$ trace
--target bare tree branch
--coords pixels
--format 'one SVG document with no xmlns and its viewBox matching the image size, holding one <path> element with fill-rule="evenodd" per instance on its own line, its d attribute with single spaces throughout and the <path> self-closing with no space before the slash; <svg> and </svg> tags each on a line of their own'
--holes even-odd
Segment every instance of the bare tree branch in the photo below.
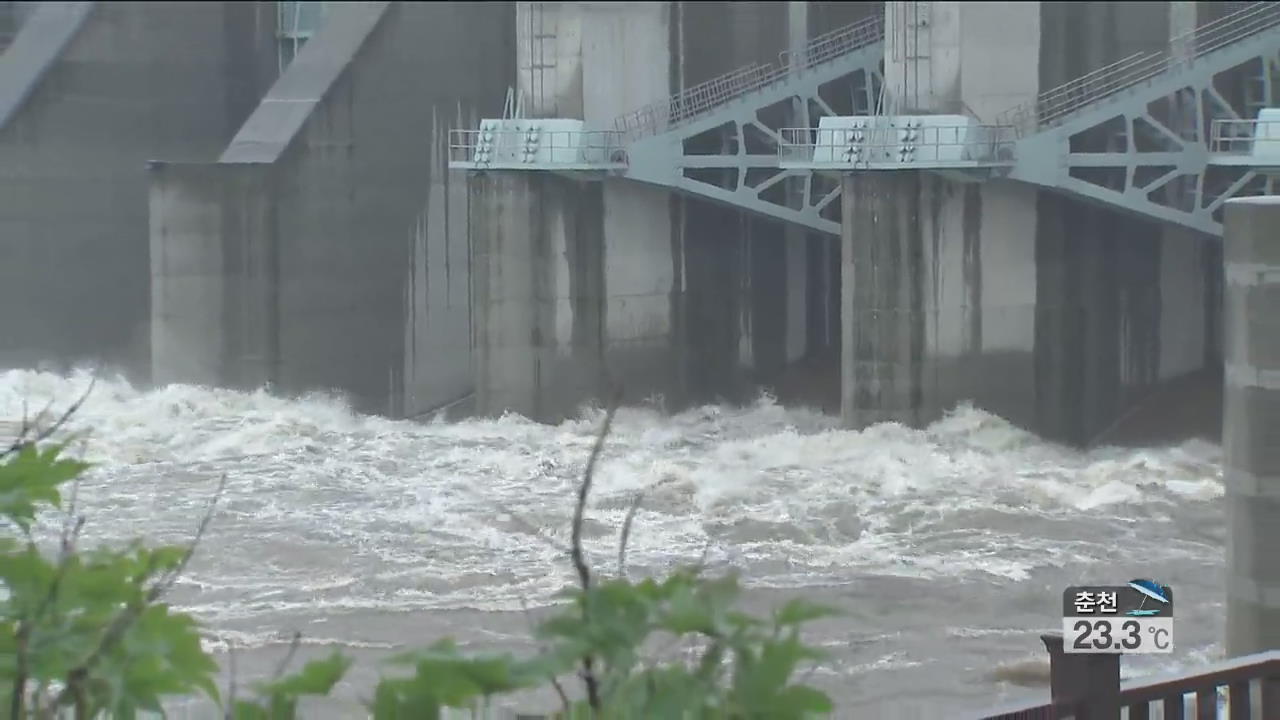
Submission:
<svg viewBox="0 0 1280 720">
<path fill-rule="evenodd" d="M 148 598 L 148 603 L 152 603 L 158 600 L 166 594 L 177 580 L 185 571 L 198 546 L 202 540 L 214 516 L 217 507 L 224 494 L 229 477 L 225 473 L 220 476 L 219 483 L 192 540 L 178 565 L 164 578 L 152 588 Z"/>
<path fill-rule="evenodd" d="M 635 515 L 639 508 L 644 497 L 643 491 L 635 496 L 631 504 L 626 515 L 621 529 L 618 560 L 618 573 L 620 578 L 624 580 L 627 578 L 626 569 L 626 555 L 632 526 Z"/>
<path fill-rule="evenodd" d="M 41 681 L 33 694 L 33 705 L 32 710 L 34 717 L 44 720 L 53 720 L 53 712 L 50 708 L 45 706 L 44 702 L 49 698 L 49 683 L 47 679 Z"/>
<path fill-rule="evenodd" d="M 72 489 L 69 497 L 65 520 L 60 537 L 60 547 L 64 556 L 74 551 L 75 542 L 87 519 L 83 516 L 77 516 L 76 511 L 78 504 L 78 496 L 81 484 L 80 478 L 78 475 L 72 482 Z"/>
<path fill-rule="evenodd" d="M 96 369 L 89 385 L 81 396 L 59 416 L 55 422 L 44 429 L 40 429 L 29 424 L 29 420 L 25 415 L 26 408 L 24 403 L 24 417 L 22 427 L 18 437 L 6 449 L 0 450 L 0 460 L 18 452 L 28 445 L 43 442 L 60 430 L 67 422 L 83 405 L 95 387 L 98 378 Z M 42 418 L 52 406 L 52 399 L 49 404 L 36 418 Z"/>
<path fill-rule="evenodd" d="M 272 677 L 272 682 L 277 681 L 282 677 L 295 656 L 300 646 L 302 635 L 301 631 L 295 630 L 286 654 L 277 666 Z"/>
<path fill-rule="evenodd" d="M 583 615 L 589 614 L 591 583 L 592 579 L 590 569 L 586 563 L 582 545 L 582 529 L 586 507 L 594 476 L 594 471 L 622 397 L 622 388 L 620 385 L 615 388 L 583 474 L 573 518 L 571 537 L 571 559 L 583 591 Z M 593 711 L 598 712 L 601 706 L 600 702 L 598 682 L 594 672 L 594 657 L 589 653 L 583 658 L 581 676 L 586 688 L 589 704 Z"/>
<path fill-rule="evenodd" d="M 27 620 L 20 620 L 15 635 L 15 668 L 10 700 L 9 717 L 17 719 L 23 717 L 25 713 L 24 705 L 28 675 L 28 645 L 31 629 L 31 622 Z"/>
<path fill-rule="evenodd" d="M 571 558 L 583 590 L 589 589 L 591 584 L 591 573 L 586 563 L 581 540 L 585 511 L 594 477 L 595 468 L 609 432 L 621 398 L 620 386 L 613 394 L 584 470 L 580 485 L 572 523 L 571 544 Z"/>
<path fill-rule="evenodd" d="M 713 540 L 708 536 L 701 553 L 698 562 L 691 566 L 695 576 L 699 576 L 707 569 L 709 554 Z"/>
<path fill-rule="evenodd" d="M 59 563 L 46 594 L 30 616 L 18 621 L 15 636 L 15 672 L 10 703 L 10 718 L 20 718 L 25 715 L 25 708 L 29 670 L 29 651 L 35 627 L 56 602 L 73 554 L 74 540 L 84 525 L 84 519 L 75 520 L 74 511 L 79 485 L 78 477 L 73 485 L 68 516 L 61 535 Z M 53 405 L 53 398 L 33 421 L 28 414 L 27 398 L 23 398 L 23 415 L 18 435 L 8 447 L 0 452 L 0 461 L 30 445 L 42 441 L 62 427 L 87 399 L 96 382 L 96 374 L 89 386 L 77 401 L 70 406 L 54 424 L 44 430 L 34 430 L 36 437 L 32 438 L 33 429 Z M 35 698 L 33 712 L 40 713 L 39 698 Z M 28 531 L 28 545 L 34 553 L 34 545 Z"/>
<path fill-rule="evenodd" d="M 551 674 L 549 681 L 559 697 L 562 703 L 566 716 L 569 714 L 571 706 L 569 699 L 558 678 Z M 526 600 L 521 596 L 520 601 L 527 629 L 531 637 L 535 637 L 534 625 L 532 619 Z M 546 653 L 546 645 L 540 642 L 538 651 Z"/>
<path fill-rule="evenodd" d="M 237 689 L 237 663 L 236 648 L 233 641 L 228 640 L 228 663 L 229 667 L 228 688 L 228 701 L 225 711 L 224 720 L 233 720 L 235 712 Z"/>
<path fill-rule="evenodd" d="M 502 503 L 495 503 L 495 507 L 504 513 L 510 515 L 517 525 L 530 534 L 537 538 L 560 554 L 567 556 L 571 555 L 571 549 L 557 543 L 554 538 L 550 537 L 528 520 L 518 513 Z"/>
<path fill-rule="evenodd" d="M 57 398 L 50 398 L 43 409 L 38 413 L 33 420 L 29 413 L 27 397 L 23 397 L 23 413 L 20 428 L 15 441 L 25 442 L 28 435 L 32 431 L 34 424 L 37 424 L 49 411 Z"/>
<path fill-rule="evenodd" d="M 69 671 L 67 685 L 57 697 L 56 706 L 75 703 L 77 714 L 81 709 L 84 685 L 93 669 L 105 653 L 111 650 L 124 636 L 141 612 L 165 595 L 185 570 L 208 527 L 226 487 L 227 477 L 224 473 L 220 479 L 218 486 L 192 540 L 175 568 L 160 577 L 147 591 L 142 602 L 132 603 L 119 614 L 108 627 L 95 649 L 78 665 Z M 155 571 L 153 567 L 144 574 L 148 577 Z"/>
<path fill-rule="evenodd" d="M 20 438 L 24 437 L 28 431 L 28 422 L 29 418 L 28 409 L 28 397 L 24 394 L 22 401 L 22 416 L 21 423 L 17 437 Z"/>
</svg>

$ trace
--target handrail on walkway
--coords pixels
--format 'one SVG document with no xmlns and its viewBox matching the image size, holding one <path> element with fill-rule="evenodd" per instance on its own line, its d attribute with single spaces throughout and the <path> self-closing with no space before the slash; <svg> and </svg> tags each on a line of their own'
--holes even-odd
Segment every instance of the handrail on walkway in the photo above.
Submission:
<svg viewBox="0 0 1280 720">
<path fill-rule="evenodd" d="M 452 129 L 449 133 L 449 162 L 454 163 L 468 163 L 483 167 L 493 163 L 501 165 L 521 164 L 528 165 L 597 166 L 602 169 L 626 166 L 626 156 L 619 133 L 615 131 L 581 130 L 535 130 L 531 136 L 529 131 L 508 127 L 495 129 Z"/>
<path fill-rule="evenodd" d="M 779 162 L 842 166 L 863 162 L 903 166 L 920 165 L 929 167 L 972 166 L 976 163 L 995 165 L 1012 164 L 1016 141 L 1010 127 L 974 124 L 946 124 L 903 127 L 884 122 L 885 117 L 873 122 L 861 127 L 805 128 L 782 128 L 777 149 Z M 910 140 L 904 139 L 904 133 L 910 133 Z"/>
<path fill-rule="evenodd" d="M 1059 634 L 1041 635 L 1050 655 L 1051 701 L 1016 705 L 984 711 L 975 720 L 1119 720 L 1123 710 L 1128 720 L 1147 720 L 1153 716 L 1152 704 L 1159 706 L 1158 716 L 1169 720 L 1193 717 L 1200 719 L 1217 718 L 1224 689 L 1229 720 L 1280 719 L 1280 650 L 1236 658 L 1187 672 L 1153 678 L 1140 678 L 1121 685 L 1119 669 L 1120 654 L 1066 654 L 1063 650 L 1063 637 Z M 1188 704 L 1194 705 L 1188 715 Z"/>
<path fill-rule="evenodd" d="M 884 38 L 884 15 L 878 12 L 871 16 L 811 39 L 801 52 L 781 52 L 777 63 L 754 63 L 685 89 L 664 100 L 652 103 L 615 119 L 615 129 L 633 138 L 656 134 L 683 124 L 708 113 L 728 102 L 781 81 L 790 76 L 812 68 L 879 41 Z"/>
<path fill-rule="evenodd" d="M 1015 107 L 1001 114 L 999 124 L 1015 125 L 1024 134 L 1059 123 L 1068 116 L 1099 100 L 1147 81 L 1163 73 L 1189 63 L 1211 52 L 1280 24 L 1280 2 L 1255 2 L 1236 12 L 1209 22 L 1193 30 L 1174 37 L 1163 50 L 1135 54 L 1076 78 L 1039 94 L 1035 100 Z"/>
</svg>

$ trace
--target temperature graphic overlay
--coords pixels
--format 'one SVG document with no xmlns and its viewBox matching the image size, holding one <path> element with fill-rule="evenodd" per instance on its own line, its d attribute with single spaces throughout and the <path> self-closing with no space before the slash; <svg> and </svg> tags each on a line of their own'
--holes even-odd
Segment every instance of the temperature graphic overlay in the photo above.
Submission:
<svg viewBox="0 0 1280 720">
<path fill-rule="evenodd" d="M 1135 579 L 1124 585 L 1106 586 L 1074 586 L 1064 590 L 1062 627 L 1065 653 L 1113 653 L 1136 654 L 1171 653 L 1173 648 L 1173 594 L 1170 587 L 1149 579 Z"/>
</svg>

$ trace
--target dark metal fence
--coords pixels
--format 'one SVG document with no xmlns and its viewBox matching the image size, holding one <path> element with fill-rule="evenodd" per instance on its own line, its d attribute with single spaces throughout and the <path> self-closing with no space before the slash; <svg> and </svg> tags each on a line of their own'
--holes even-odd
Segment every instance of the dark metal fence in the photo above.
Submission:
<svg viewBox="0 0 1280 720">
<path fill-rule="evenodd" d="M 1043 635 L 1042 639 L 1050 655 L 1051 697 L 1050 702 L 1016 705 L 987 711 L 977 717 L 983 720 L 1150 720 L 1157 717 L 1166 720 L 1216 720 L 1222 716 L 1232 720 L 1280 720 L 1280 651 L 1240 657 L 1185 673 L 1157 678 L 1142 678 L 1122 685 L 1120 681 L 1120 656 L 1116 654 L 1065 654 L 1062 635 Z M 1225 712 L 1220 712 L 1220 704 L 1225 700 Z"/>
</svg>

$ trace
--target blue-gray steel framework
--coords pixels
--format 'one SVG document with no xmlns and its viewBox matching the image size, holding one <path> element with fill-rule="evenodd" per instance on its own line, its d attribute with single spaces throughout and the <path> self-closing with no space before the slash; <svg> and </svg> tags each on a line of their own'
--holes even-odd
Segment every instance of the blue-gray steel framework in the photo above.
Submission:
<svg viewBox="0 0 1280 720">
<path fill-rule="evenodd" d="M 1002 114 L 995 125 L 1017 134 L 1012 154 L 976 177 L 1027 182 L 1214 235 L 1221 235 L 1221 204 L 1230 197 L 1264 191 L 1265 183 L 1257 168 L 1239 163 L 1226 166 L 1213 162 L 1210 144 L 1215 121 L 1250 120 L 1259 109 L 1280 105 L 1280 3 L 1258 2 L 1177 38 L 1165 50 L 1135 55 L 1040 94 L 1034 101 Z M 779 166 L 787 123 L 813 129 L 823 115 L 873 115 L 883 111 L 883 17 L 875 16 L 814 39 L 801 53 L 783 53 L 778 64 L 749 66 L 618 118 L 611 136 L 619 148 L 600 169 L 629 179 L 664 186 L 832 234 L 839 233 L 837 182 L 824 185 L 812 167 Z M 453 168 L 484 169 L 472 159 L 473 143 L 455 143 Z M 1230 102 L 1221 89 L 1223 81 L 1244 78 L 1245 92 L 1239 103 Z M 850 88 L 848 108 L 832 108 L 825 90 L 840 85 Z M 491 167 L 495 169 L 556 170 L 555 166 Z M 920 164 L 904 163 L 895 169 L 921 168 Z"/>
<path fill-rule="evenodd" d="M 824 184 L 809 170 L 789 170 L 778 167 L 777 151 L 783 126 L 794 123 L 809 126 L 825 115 L 870 114 L 878 110 L 883 84 L 884 18 L 879 14 L 814 38 L 800 53 L 783 52 L 777 64 L 751 66 L 688 89 L 666 100 L 620 117 L 615 124 L 625 144 L 627 168 L 621 175 L 630 179 L 665 186 L 828 233 L 839 234 L 838 183 Z M 849 105 L 837 111 L 827 97 L 839 96 Z"/>
<path fill-rule="evenodd" d="M 1007 112 L 1000 120 L 1017 130 L 1016 161 L 1007 177 L 1072 194 L 1218 236 L 1222 235 L 1221 206 L 1230 197 L 1262 191 L 1265 184 L 1255 168 L 1215 166 L 1211 157 L 1211 131 L 1215 120 L 1249 120 L 1261 109 L 1277 105 L 1276 79 L 1280 76 L 1280 3 L 1258 2 L 1173 40 L 1165 50 L 1136 55 L 1041 94 L 1035 101 Z M 1232 104 L 1220 89 L 1227 80 L 1244 78 L 1244 96 Z"/>
</svg>

